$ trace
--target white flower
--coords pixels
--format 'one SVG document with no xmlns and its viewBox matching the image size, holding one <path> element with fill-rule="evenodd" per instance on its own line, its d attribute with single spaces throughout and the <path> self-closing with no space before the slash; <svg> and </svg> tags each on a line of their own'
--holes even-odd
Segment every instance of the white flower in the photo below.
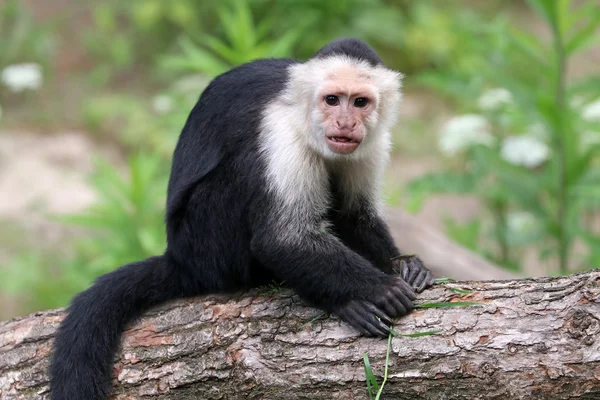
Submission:
<svg viewBox="0 0 600 400">
<path fill-rule="evenodd" d="M 466 115 L 457 116 L 451 119 L 442 127 L 439 145 L 441 152 L 448 156 L 453 156 L 475 145 L 480 144 L 488 146 L 494 144 L 495 138 L 489 132 L 489 125 L 487 121 L 483 116 L 475 114 L 464 114 Z"/>
<path fill-rule="evenodd" d="M 584 131 L 581 135 L 581 145 L 584 147 L 592 146 L 593 145 L 600 144 L 600 131 Z"/>
<path fill-rule="evenodd" d="M 508 162 L 512 164 L 525 166 L 530 168 L 535 167 L 547 160 L 550 155 L 550 149 L 544 142 L 532 136 L 512 136 L 504 138 L 501 148 L 501 157 Z"/>
<path fill-rule="evenodd" d="M 507 239 L 515 244 L 521 244 L 529 238 L 530 239 L 535 236 L 539 231 L 540 226 L 535 216 L 530 213 L 522 211 L 512 211 L 506 214 Z"/>
<path fill-rule="evenodd" d="M 576 109 L 580 108 L 584 105 L 585 101 L 585 99 L 581 96 L 576 96 L 572 97 L 569 103 L 570 103 L 571 107 L 576 108 Z"/>
<path fill-rule="evenodd" d="M 170 112 L 173 108 L 173 104 L 172 100 L 169 96 L 165 95 L 158 95 L 153 98 L 152 106 L 155 112 L 159 114 L 164 114 Z"/>
<path fill-rule="evenodd" d="M 538 121 L 534 123 L 529 127 L 528 132 L 528 136 L 530 136 L 541 141 L 546 142 L 548 141 L 550 137 L 550 133 L 549 132 L 544 124 Z"/>
<path fill-rule="evenodd" d="M 530 213 L 522 211 L 516 211 L 507 213 L 507 226 L 510 232 L 517 232 L 522 233 L 528 231 L 531 227 L 535 225 L 536 220 L 534 216 Z"/>
<path fill-rule="evenodd" d="M 598 99 L 593 102 L 586 105 L 582 110 L 582 118 L 587 121 L 592 122 L 600 122 L 600 99 Z"/>
<path fill-rule="evenodd" d="M 12 92 L 21 92 L 27 89 L 35 90 L 41 87 L 42 83 L 42 71 L 40 65 L 33 63 L 26 63 L 22 64 L 17 64 L 8 66 L 2 71 L 1 80 Z"/>
<path fill-rule="evenodd" d="M 487 111 L 493 111 L 497 110 L 506 105 L 509 105 L 513 103 L 513 97 L 510 91 L 506 89 L 502 88 L 496 88 L 487 90 L 478 98 L 477 103 L 480 109 Z"/>
</svg>

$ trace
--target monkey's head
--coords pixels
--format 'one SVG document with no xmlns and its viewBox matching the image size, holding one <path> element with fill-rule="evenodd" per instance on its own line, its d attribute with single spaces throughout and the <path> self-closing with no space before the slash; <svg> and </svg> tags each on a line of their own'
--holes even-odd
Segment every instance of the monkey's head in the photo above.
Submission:
<svg viewBox="0 0 600 400">
<path fill-rule="evenodd" d="M 389 130 L 395 122 L 400 99 L 401 74 L 386 68 L 370 47 L 365 47 L 370 51 L 372 59 L 361 59 L 344 54 L 328 53 L 323 50 L 306 63 L 297 65 L 292 68 L 290 85 L 292 100 L 297 105 L 306 104 L 302 131 L 309 136 L 307 140 L 310 147 L 325 157 L 334 159 L 357 158 L 370 155 L 373 148 L 389 148 Z"/>
</svg>

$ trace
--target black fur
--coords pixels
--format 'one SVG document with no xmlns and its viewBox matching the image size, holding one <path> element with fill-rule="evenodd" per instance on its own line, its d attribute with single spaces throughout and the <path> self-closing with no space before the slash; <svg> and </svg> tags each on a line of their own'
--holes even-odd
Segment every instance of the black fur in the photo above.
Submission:
<svg viewBox="0 0 600 400">
<path fill-rule="evenodd" d="M 370 65 L 374 67 L 380 65 L 384 65 L 383 61 L 373 49 L 361 40 L 354 38 L 340 38 L 331 42 L 318 51 L 313 58 L 325 58 L 337 55 L 345 55 L 360 60 L 365 61 Z"/>
<path fill-rule="evenodd" d="M 334 233 L 344 242 L 337 240 L 331 233 L 308 230 L 299 244 L 281 245 L 277 238 L 285 235 L 273 222 L 274 198 L 268 193 L 264 162 L 258 155 L 258 135 L 261 113 L 266 103 L 280 94 L 288 80 L 287 68 L 297 61 L 285 59 L 269 59 L 248 63 L 217 77 L 205 90 L 187 120 L 174 153 L 166 211 L 167 249 L 164 255 L 124 266 L 99 278 L 93 286 L 74 298 L 68 314 L 58 330 L 51 367 L 51 399 L 56 400 L 98 400 L 106 398 L 110 391 L 113 357 L 126 324 L 149 307 L 171 299 L 217 292 L 232 292 L 283 279 L 307 301 L 337 314 L 367 335 L 385 335 L 392 318 L 405 314 L 412 308 L 413 290 L 404 280 L 388 275 L 396 264 L 391 258 L 400 255 L 384 222 L 369 212 L 370 204 L 365 199 L 354 209 L 344 213 L 337 211 L 335 204 L 343 195 L 332 185 L 334 202 L 327 217 L 333 224 Z M 341 41 L 324 48 L 317 57 L 348 51 L 350 56 L 359 56 L 378 63 L 378 57 L 361 42 Z M 405 276 L 414 287 L 432 284 L 431 274 L 418 262 L 403 265 Z"/>
</svg>

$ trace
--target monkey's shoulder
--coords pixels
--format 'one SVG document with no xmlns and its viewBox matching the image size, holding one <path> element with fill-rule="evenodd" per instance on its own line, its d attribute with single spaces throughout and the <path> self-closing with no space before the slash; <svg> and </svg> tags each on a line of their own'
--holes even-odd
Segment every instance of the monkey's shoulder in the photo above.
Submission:
<svg viewBox="0 0 600 400">
<path fill-rule="evenodd" d="M 281 90 L 289 78 L 289 67 L 299 63 L 295 60 L 286 58 L 271 58 L 267 59 L 260 59 L 249 62 L 236 67 L 216 77 L 207 88 L 207 90 L 213 90 L 243 93 L 249 97 L 264 94 L 276 94 Z"/>
</svg>

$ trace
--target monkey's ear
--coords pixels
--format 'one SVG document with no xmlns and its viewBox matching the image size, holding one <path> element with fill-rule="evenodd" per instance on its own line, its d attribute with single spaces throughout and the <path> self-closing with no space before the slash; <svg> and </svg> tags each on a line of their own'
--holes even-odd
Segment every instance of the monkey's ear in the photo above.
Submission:
<svg viewBox="0 0 600 400">
<path fill-rule="evenodd" d="M 195 187 L 203 178 L 216 168 L 223 158 L 224 154 L 223 150 L 218 144 L 205 142 L 201 145 L 189 146 L 178 146 L 179 156 L 174 158 L 174 162 L 172 167 L 171 178 L 169 182 L 167 204 L 167 219 L 172 221 L 177 218 L 177 214 L 184 210 Z"/>
</svg>

